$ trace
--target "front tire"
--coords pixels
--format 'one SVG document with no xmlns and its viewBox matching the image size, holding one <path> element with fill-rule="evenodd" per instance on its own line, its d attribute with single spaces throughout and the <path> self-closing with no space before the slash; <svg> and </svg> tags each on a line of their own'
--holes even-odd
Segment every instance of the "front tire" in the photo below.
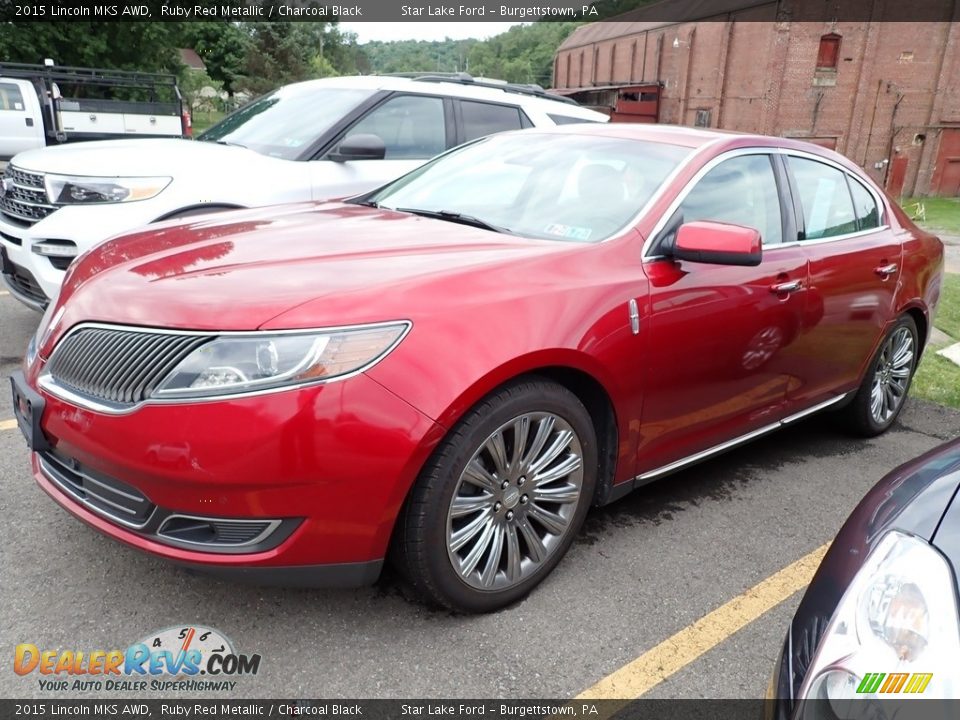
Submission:
<svg viewBox="0 0 960 720">
<path fill-rule="evenodd" d="M 546 380 L 533 378 L 512 383 L 488 396 L 466 414 L 437 449 L 421 473 L 399 521 L 396 550 L 399 568 L 419 595 L 430 602 L 461 612 L 488 612 L 504 607 L 527 594 L 552 571 L 569 547 L 582 524 L 593 496 L 598 467 L 595 431 L 588 411 L 570 390 Z"/>
<path fill-rule="evenodd" d="M 854 399 L 846 409 L 847 423 L 851 431 L 863 437 L 872 437 L 883 433 L 893 424 L 903 407 L 917 363 L 919 344 L 916 323 L 910 315 L 904 315 L 898 319 L 885 336 L 871 363 Z"/>
</svg>

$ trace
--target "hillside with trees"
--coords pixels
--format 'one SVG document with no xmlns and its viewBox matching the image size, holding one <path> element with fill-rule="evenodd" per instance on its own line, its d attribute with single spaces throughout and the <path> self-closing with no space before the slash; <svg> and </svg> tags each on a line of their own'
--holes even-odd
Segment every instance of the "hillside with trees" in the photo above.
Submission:
<svg viewBox="0 0 960 720">
<path fill-rule="evenodd" d="M 534 83 L 546 86 L 551 83 L 553 58 L 557 48 L 566 36 L 581 23 L 571 22 L 549 22 L 513 27 L 506 32 L 485 40 L 469 40 L 371 42 L 358 47 L 366 55 L 372 72 L 452 72 L 462 71 L 476 75 L 503 79 L 513 82 Z"/>
</svg>

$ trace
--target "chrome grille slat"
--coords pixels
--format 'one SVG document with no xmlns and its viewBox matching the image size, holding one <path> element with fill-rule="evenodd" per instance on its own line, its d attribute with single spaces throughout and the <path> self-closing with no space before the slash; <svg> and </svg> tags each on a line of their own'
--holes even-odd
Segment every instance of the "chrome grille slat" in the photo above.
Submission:
<svg viewBox="0 0 960 720">
<path fill-rule="evenodd" d="M 163 346 L 157 346 L 152 349 L 154 356 L 150 358 L 149 363 L 154 369 L 150 374 L 142 372 L 138 374 L 136 381 L 131 389 L 131 396 L 148 396 L 151 389 L 150 385 L 153 378 L 153 382 L 160 382 L 169 370 L 164 371 L 163 368 L 166 367 L 166 355 L 159 355 L 163 350 Z M 174 352 L 179 361 L 180 357 L 179 352 L 180 349 L 179 344 L 173 347 L 167 349 Z M 148 362 L 144 360 L 144 366 Z"/>
<path fill-rule="evenodd" d="M 108 478 L 85 467 L 55 450 L 39 453 L 40 464 L 45 476 L 61 489 L 100 515 L 110 518 L 122 524 L 137 528 L 142 527 L 148 522 L 155 509 L 155 505 L 145 496 L 136 489 L 112 478 Z"/>
<path fill-rule="evenodd" d="M 157 371 L 153 373 L 141 391 L 147 395 L 151 394 L 154 389 L 156 384 L 162 381 L 166 376 L 180 361 L 185 355 L 181 354 L 189 347 L 187 353 L 192 352 L 193 348 L 200 345 L 195 342 L 195 338 L 181 338 L 181 342 L 179 347 L 170 347 L 163 356 L 157 360 Z"/>
<path fill-rule="evenodd" d="M 97 350 L 97 342 L 98 334 L 91 333 L 85 337 L 81 335 L 79 339 L 73 338 L 68 339 L 78 344 L 72 356 L 67 354 L 66 358 L 70 366 L 69 370 L 64 367 L 64 374 L 68 375 L 78 371 L 86 365 Z"/>
<path fill-rule="evenodd" d="M 43 174 L 26 171 L 9 164 L 4 173 L 5 179 L 11 180 L 12 184 L 0 198 L 0 213 L 22 224 L 31 225 L 43 219 L 58 209 L 58 206 L 51 204 L 47 197 Z"/>
<path fill-rule="evenodd" d="M 113 383 L 108 384 L 104 382 L 109 378 L 115 378 L 122 370 L 122 363 L 125 358 L 125 350 L 137 337 L 129 335 L 112 337 L 108 339 L 108 345 L 103 351 L 106 357 L 100 358 L 99 369 L 90 379 L 86 388 L 88 392 L 99 387 L 103 387 L 105 399 L 110 399 L 114 390 Z"/>
<path fill-rule="evenodd" d="M 41 173 L 36 173 L 24 170 L 12 165 L 8 165 L 6 175 L 19 185 L 24 186 L 42 189 L 44 188 L 44 175 Z"/>
<path fill-rule="evenodd" d="M 198 347 L 212 339 L 208 336 L 200 335 L 152 332 L 148 329 L 91 327 L 80 327 L 70 333 L 55 347 L 46 370 L 55 382 L 67 389 L 92 399 L 118 406 L 131 406 L 143 401 L 177 364 Z"/>
<path fill-rule="evenodd" d="M 144 348 L 150 346 L 150 337 L 143 336 L 136 339 L 132 346 L 129 349 L 129 367 L 118 375 L 115 387 L 110 399 L 116 402 L 132 402 L 132 395 L 130 394 L 129 381 L 136 376 L 138 369 L 144 358 L 149 358 L 149 353 L 143 353 Z"/>
</svg>

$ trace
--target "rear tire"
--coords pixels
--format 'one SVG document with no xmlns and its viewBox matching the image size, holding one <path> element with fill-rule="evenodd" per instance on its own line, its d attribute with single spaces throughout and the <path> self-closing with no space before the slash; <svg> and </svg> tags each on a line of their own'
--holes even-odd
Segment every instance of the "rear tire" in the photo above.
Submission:
<svg viewBox="0 0 960 720">
<path fill-rule="evenodd" d="M 910 315 L 904 315 L 899 318 L 884 337 L 852 402 L 844 409 L 846 425 L 851 432 L 862 437 L 872 437 L 883 433 L 894 423 L 905 402 L 916 367 L 919 347 L 916 323 Z"/>
<path fill-rule="evenodd" d="M 522 598 L 548 575 L 567 551 L 588 512 L 596 483 L 598 460 L 595 432 L 590 415 L 578 398 L 566 388 L 544 379 L 530 378 L 506 385 L 477 404 L 453 428 L 424 467 L 398 521 L 393 560 L 419 596 L 429 602 L 461 612 L 491 612 Z"/>
</svg>

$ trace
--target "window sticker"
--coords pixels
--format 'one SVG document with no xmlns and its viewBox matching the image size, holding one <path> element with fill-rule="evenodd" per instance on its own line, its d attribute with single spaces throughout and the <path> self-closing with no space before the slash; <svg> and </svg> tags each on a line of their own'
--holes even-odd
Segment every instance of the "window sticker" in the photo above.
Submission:
<svg viewBox="0 0 960 720">
<path fill-rule="evenodd" d="M 808 235 L 824 233 L 828 227 L 830 211 L 837 192 L 837 184 L 834 180 L 821 177 L 818 181 L 812 207 L 810 213 L 809 226 L 806 231 Z"/>
<path fill-rule="evenodd" d="M 551 235 L 583 241 L 587 241 L 592 233 L 592 229 L 588 228 L 552 223 L 545 228 L 546 233 Z"/>
</svg>

